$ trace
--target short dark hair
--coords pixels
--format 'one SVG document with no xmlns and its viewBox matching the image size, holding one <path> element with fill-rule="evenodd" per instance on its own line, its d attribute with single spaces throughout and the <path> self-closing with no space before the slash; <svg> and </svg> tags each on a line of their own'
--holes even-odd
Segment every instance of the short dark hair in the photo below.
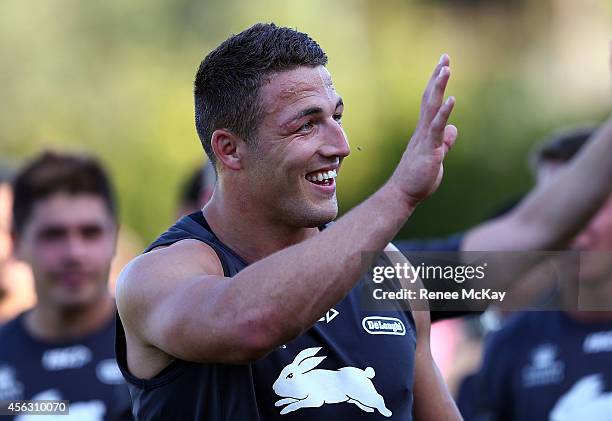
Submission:
<svg viewBox="0 0 612 421">
<path fill-rule="evenodd" d="M 196 128 L 202 144 L 211 162 L 216 162 L 210 141 L 213 132 L 223 127 L 240 137 L 246 142 L 253 141 L 262 116 L 262 111 L 259 99 L 260 88 L 273 73 L 292 70 L 300 66 L 308 66 L 313 67 L 327 64 L 327 56 L 320 46 L 306 34 L 289 28 L 279 27 L 272 23 L 268 24 L 259 23 L 238 34 L 233 35 L 208 54 L 200 64 L 194 83 L 195 111 L 195 120 Z"/>
<path fill-rule="evenodd" d="M 561 130 L 555 133 L 541 142 L 530 155 L 530 165 L 533 171 L 537 170 L 537 165 L 546 161 L 554 161 L 567 162 L 571 160 L 574 156 L 597 130 L 596 126 L 585 126 Z"/>
<path fill-rule="evenodd" d="M 36 202 L 43 200 L 57 193 L 66 193 L 71 195 L 84 194 L 91 194 L 99 196 L 105 201 L 106 206 L 114 221 L 117 222 L 117 212 L 114 192 L 110 181 L 101 164 L 93 157 L 82 155 L 68 154 L 46 151 L 41 154 L 25 165 L 18 173 L 13 181 L 13 230 L 16 235 L 21 234 Z"/>
</svg>

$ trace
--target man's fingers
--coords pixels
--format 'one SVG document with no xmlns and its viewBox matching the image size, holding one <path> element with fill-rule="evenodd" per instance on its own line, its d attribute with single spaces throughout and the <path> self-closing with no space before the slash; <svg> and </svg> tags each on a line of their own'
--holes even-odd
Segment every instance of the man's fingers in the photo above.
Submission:
<svg viewBox="0 0 612 421">
<path fill-rule="evenodd" d="M 432 122 L 430 126 L 430 133 L 432 136 L 435 146 L 440 146 L 445 139 L 446 134 L 445 130 L 449 118 L 456 101 L 454 97 L 450 96 L 439 109 Z M 447 134 L 450 135 L 451 131 Z M 455 135 L 456 133 L 456 127 L 455 129 Z M 448 126 L 451 127 L 455 126 Z"/>
<path fill-rule="evenodd" d="M 458 132 L 456 126 L 452 125 L 448 125 L 444 128 L 443 141 L 443 142 L 446 148 L 445 149 L 445 153 L 449 151 L 454 146 L 457 136 Z"/>
<path fill-rule="evenodd" d="M 426 126 L 430 124 L 431 120 L 435 117 L 439 110 L 443 100 L 446 87 L 450 77 L 450 68 L 446 66 L 442 67 L 430 93 L 430 96 L 425 105 L 421 123 Z"/>
<path fill-rule="evenodd" d="M 421 113 L 422 113 L 429 98 L 433 87 L 436 81 L 440 71 L 442 67 L 450 65 L 450 59 L 447 54 L 443 54 L 440 59 L 438 63 L 434 68 L 433 72 L 427 85 L 422 97 L 421 106 Z"/>
<path fill-rule="evenodd" d="M 441 67 L 445 66 L 449 66 L 450 62 L 450 58 L 449 58 L 448 54 L 444 53 L 440 58 L 440 59 L 433 72 L 430 78 L 430 80 L 434 80 L 437 75 L 438 74 Z"/>
</svg>

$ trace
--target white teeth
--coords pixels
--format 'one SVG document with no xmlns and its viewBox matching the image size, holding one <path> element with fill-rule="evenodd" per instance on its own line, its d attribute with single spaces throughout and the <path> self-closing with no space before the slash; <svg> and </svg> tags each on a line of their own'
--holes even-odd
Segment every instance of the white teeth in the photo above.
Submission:
<svg viewBox="0 0 612 421">
<path fill-rule="evenodd" d="M 330 170 L 323 172 L 319 172 L 315 174 L 306 176 L 306 179 L 313 182 L 321 182 L 321 181 L 335 178 L 337 175 L 336 170 Z"/>
</svg>

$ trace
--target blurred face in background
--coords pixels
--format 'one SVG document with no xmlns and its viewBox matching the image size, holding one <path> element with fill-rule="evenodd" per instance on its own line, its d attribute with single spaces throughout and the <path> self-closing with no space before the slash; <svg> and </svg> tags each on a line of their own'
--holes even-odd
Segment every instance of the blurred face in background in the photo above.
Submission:
<svg viewBox="0 0 612 421">
<path fill-rule="evenodd" d="M 94 304 L 108 293 L 107 286 L 110 264 L 115 252 L 116 236 L 116 225 L 106 206 L 103 198 L 92 194 L 74 194 L 56 193 L 35 203 L 22 231 L 16 238 L 16 249 L 19 257 L 29 263 L 34 275 L 36 292 L 40 304 L 60 310 L 76 309 Z"/>
<path fill-rule="evenodd" d="M 580 280 L 582 285 L 587 285 L 595 286 L 603 283 L 612 284 L 612 195 L 583 230 L 575 239 L 572 244 L 573 249 L 586 252 L 581 255 Z"/>
<path fill-rule="evenodd" d="M 583 252 L 580 258 L 580 281 L 582 286 L 593 286 L 603 283 L 612 283 L 612 196 L 610 196 L 581 232 L 573 240 L 570 244 L 570 249 Z M 555 160 L 545 160 L 537 164 L 537 181 L 539 185 L 546 184 L 555 178 L 565 166 L 566 162 Z"/>
</svg>

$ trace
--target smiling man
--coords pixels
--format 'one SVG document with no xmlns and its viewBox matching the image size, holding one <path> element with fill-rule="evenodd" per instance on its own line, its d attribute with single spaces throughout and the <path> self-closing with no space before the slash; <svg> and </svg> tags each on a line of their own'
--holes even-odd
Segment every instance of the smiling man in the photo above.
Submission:
<svg viewBox="0 0 612 421">
<path fill-rule="evenodd" d="M 107 287 L 110 265 L 115 252 L 117 227 L 114 198 L 109 180 L 100 165 L 92 158 L 52 153 L 44 153 L 25 166 L 14 180 L 13 222 L 12 229 L 17 257 L 29 264 L 32 270 L 37 301 L 34 308 L 21 314 L 0 329 L 0 400 L 70 400 L 70 415 L 80 419 L 95 420 L 131 419 L 129 394 L 113 355 L 115 305 Z"/>
<path fill-rule="evenodd" d="M 219 175 L 213 197 L 202 210 L 181 219 L 124 269 L 116 289 L 119 316 L 116 347 L 119 365 L 130 386 L 134 413 L 138 419 L 225 420 L 293 420 L 460 419 L 459 415 L 435 367 L 429 348 L 429 314 L 397 308 L 382 312 L 368 311 L 360 305 L 359 282 L 371 282 L 363 264 L 386 259 L 383 251 L 420 202 L 434 192 L 442 179 L 442 161 L 458 135 L 455 126 L 446 125 L 455 99 L 442 100 L 450 72 L 448 56 L 442 55 L 424 92 L 420 121 L 401 161 L 388 182 L 367 200 L 331 225 L 338 212 L 335 180 L 350 149 L 342 125 L 343 103 L 325 66 L 328 59 L 318 44 L 303 33 L 269 24 L 258 24 L 223 42 L 202 61 L 195 80 L 196 127 L 205 150 Z"/>
</svg>

